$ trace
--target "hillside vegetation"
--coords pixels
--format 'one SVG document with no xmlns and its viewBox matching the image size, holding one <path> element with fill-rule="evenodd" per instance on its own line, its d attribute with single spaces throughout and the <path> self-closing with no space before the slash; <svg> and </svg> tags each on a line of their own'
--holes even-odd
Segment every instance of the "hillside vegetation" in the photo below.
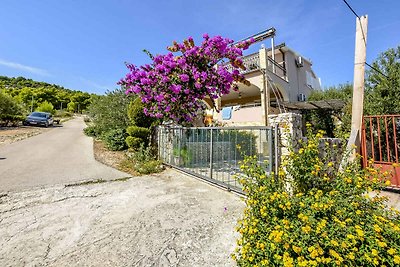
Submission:
<svg viewBox="0 0 400 267">
<path fill-rule="evenodd" d="M 71 90 L 58 85 L 35 81 L 31 79 L 27 79 L 23 77 L 12 77 L 0 76 L 0 92 L 10 96 L 21 106 L 23 110 L 28 111 L 37 109 L 41 104 L 47 101 L 49 103 L 57 110 L 65 109 L 71 112 L 81 112 L 87 108 L 91 101 L 92 94 L 85 92 Z"/>
</svg>

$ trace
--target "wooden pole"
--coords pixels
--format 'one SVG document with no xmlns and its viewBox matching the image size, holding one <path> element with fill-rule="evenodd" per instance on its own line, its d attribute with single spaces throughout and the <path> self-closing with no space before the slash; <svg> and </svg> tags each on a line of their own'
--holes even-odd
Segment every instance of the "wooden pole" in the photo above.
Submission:
<svg viewBox="0 0 400 267">
<path fill-rule="evenodd" d="M 268 120 L 270 101 L 269 96 L 267 71 L 267 67 L 268 61 L 267 63 L 268 58 L 267 51 L 265 47 L 262 47 L 259 51 L 260 66 L 260 70 L 262 74 L 262 79 L 261 98 L 262 113 L 263 117 L 263 122 L 264 126 L 268 126 Z"/>
<path fill-rule="evenodd" d="M 361 139 L 361 135 L 363 116 L 364 89 L 365 81 L 365 69 L 366 55 L 367 33 L 368 16 L 366 15 L 356 19 L 356 31 L 355 50 L 354 73 L 353 91 L 352 108 L 352 112 L 351 133 L 348 144 L 348 148 L 353 152 L 349 159 L 355 159 L 356 153 L 360 152 Z"/>
</svg>

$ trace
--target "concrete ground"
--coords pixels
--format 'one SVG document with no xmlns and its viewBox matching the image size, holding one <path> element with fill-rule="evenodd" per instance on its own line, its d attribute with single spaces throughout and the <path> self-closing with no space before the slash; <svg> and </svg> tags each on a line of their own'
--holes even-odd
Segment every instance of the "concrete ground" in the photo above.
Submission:
<svg viewBox="0 0 400 267">
<path fill-rule="evenodd" d="M 82 130 L 86 127 L 82 118 L 76 118 L 41 134 L 15 143 L 5 145 L 0 147 L 0 192 L 23 189 L 32 187 L 85 180 L 102 179 L 106 180 L 130 176 L 130 175 L 119 171 L 104 165 L 96 161 L 93 154 L 93 142 L 92 138 L 85 136 Z"/>
<path fill-rule="evenodd" d="M 50 186 L 22 191 L 16 191 L 0 195 L 0 266 L 235 266 L 230 256 L 235 247 L 236 234 L 234 228 L 243 211 L 244 203 L 238 196 L 219 189 L 170 169 L 160 174 L 133 178 L 126 181 L 118 181 L 95 184 L 68 186 Z"/>
</svg>

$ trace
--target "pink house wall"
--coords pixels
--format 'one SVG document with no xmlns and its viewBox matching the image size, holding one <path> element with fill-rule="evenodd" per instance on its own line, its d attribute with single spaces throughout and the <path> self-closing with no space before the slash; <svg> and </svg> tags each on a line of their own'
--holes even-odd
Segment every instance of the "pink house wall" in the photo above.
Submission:
<svg viewBox="0 0 400 267">
<path fill-rule="evenodd" d="M 254 107 L 247 107 L 241 108 L 235 111 L 233 108 L 232 112 L 232 116 L 230 120 L 223 120 L 222 117 L 222 112 L 219 112 L 218 116 L 218 120 L 222 122 L 229 123 L 247 123 L 252 122 L 261 123 L 262 121 L 262 108 L 261 106 L 258 106 Z"/>
</svg>

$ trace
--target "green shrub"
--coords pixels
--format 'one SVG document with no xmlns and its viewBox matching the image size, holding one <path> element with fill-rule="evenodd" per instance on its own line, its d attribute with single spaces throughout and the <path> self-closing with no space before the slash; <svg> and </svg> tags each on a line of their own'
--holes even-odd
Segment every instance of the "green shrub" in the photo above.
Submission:
<svg viewBox="0 0 400 267">
<path fill-rule="evenodd" d="M 189 149 L 185 146 L 181 148 L 175 147 L 173 150 L 173 154 L 175 157 L 179 157 L 179 161 L 175 163 L 177 164 L 182 164 L 185 166 L 189 166 L 193 161 L 193 157 L 194 149 Z M 209 155 L 208 153 L 206 157 L 209 159 Z"/>
<path fill-rule="evenodd" d="M 126 139 L 126 143 L 128 147 L 134 149 L 138 149 L 141 145 L 146 146 L 148 145 L 149 138 L 150 134 L 150 130 L 146 128 L 135 126 L 129 126 L 126 131 L 129 136 Z"/>
<path fill-rule="evenodd" d="M 126 130 L 127 134 L 130 136 L 139 138 L 146 141 L 147 140 L 148 140 L 150 134 L 150 130 L 147 128 L 135 126 L 129 126 Z"/>
<path fill-rule="evenodd" d="M 133 153 L 131 158 L 134 163 L 134 168 L 137 172 L 141 174 L 145 174 L 156 173 L 162 171 L 163 169 L 162 165 L 160 161 L 156 160 L 156 158 L 154 155 L 151 147 L 144 147 L 142 144 L 138 150 Z"/>
<path fill-rule="evenodd" d="M 101 136 L 106 145 L 109 150 L 116 151 L 122 150 L 126 149 L 126 145 L 125 141 L 126 137 L 126 133 L 125 130 L 119 129 L 113 129 L 115 130 L 111 130 Z"/>
<path fill-rule="evenodd" d="M 149 160 L 151 161 L 141 162 L 136 164 L 135 167 L 136 171 L 141 174 L 149 174 L 161 172 L 163 169 L 163 168 L 160 161 L 154 160 Z"/>
<path fill-rule="evenodd" d="M 156 122 L 156 119 L 152 117 L 146 116 L 143 111 L 144 107 L 139 97 L 138 97 L 131 101 L 128 108 L 128 112 L 127 112 L 129 120 L 131 124 L 139 127 L 150 128 L 152 124 Z"/>
<path fill-rule="evenodd" d="M 61 110 L 56 110 L 55 115 L 57 117 L 64 118 L 68 118 L 73 116 L 73 114 L 65 110 L 59 111 Z"/>
<path fill-rule="evenodd" d="M 91 125 L 93 126 L 89 126 L 85 128 L 84 129 L 84 133 L 88 136 L 95 137 L 99 136 L 99 134 L 98 130 L 95 126 Z"/>
<path fill-rule="evenodd" d="M 17 115 L 1 114 L 0 117 L 0 125 L 3 126 L 13 126 L 13 127 L 17 126 L 26 119 L 25 118 L 25 117 L 21 115 Z"/>
<path fill-rule="evenodd" d="M 37 108 L 36 111 L 45 112 L 53 114 L 55 114 L 55 112 L 54 108 L 52 104 L 46 101 L 42 102 Z"/>
<path fill-rule="evenodd" d="M 92 97 L 92 102 L 88 108 L 87 112 L 93 123 L 97 128 L 101 134 L 102 134 L 114 129 L 126 129 L 129 125 L 129 120 L 127 116 L 127 110 L 130 100 L 126 95 L 123 89 L 120 89 L 109 92 L 107 92 L 106 95 Z"/>
<path fill-rule="evenodd" d="M 0 124 L 3 126 L 7 126 L 10 124 L 16 126 L 14 125 L 20 124 L 18 123 L 25 118 L 22 115 L 22 107 L 10 96 L 1 92 L 0 93 Z"/>
<path fill-rule="evenodd" d="M 143 139 L 137 137 L 129 136 L 128 136 L 125 141 L 128 147 L 129 148 L 136 149 L 140 148 L 140 146 L 144 144 L 143 141 Z"/>
<path fill-rule="evenodd" d="M 382 189 L 385 174 L 371 168 L 361 169 L 358 162 L 350 163 L 340 171 L 335 162 L 325 160 L 330 157 L 319 158 L 318 142 L 323 133 L 318 133 L 317 136 L 309 136 L 307 142 L 301 142 L 298 150 L 291 149 L 290 154 L 284 161 L 278 174 L 267 175 L 264 169 L 257 164 L 256 157 L 247 157 L 241 167 L 246 176 L 240 179 L 243 189 L 247 193 L 246 206 L 243 219 L 239 223 L 237 229 L 241 235 L 236 253 L 232 255 L 238 266 L 400 266 L 400 211 L 385 208 L 385 198 L 378 196 L 370 197 L 367 192 Z"/>
</svg>

